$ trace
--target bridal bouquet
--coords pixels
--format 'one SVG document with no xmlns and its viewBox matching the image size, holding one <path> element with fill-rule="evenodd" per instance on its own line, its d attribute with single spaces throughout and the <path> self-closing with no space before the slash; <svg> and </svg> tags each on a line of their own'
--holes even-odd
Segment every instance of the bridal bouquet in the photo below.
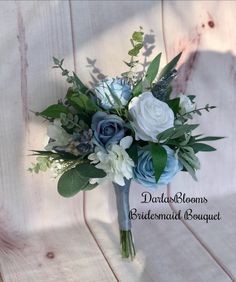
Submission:
<svg viewBox="0 0 236 282">
<path fill-rule="evenodd" d="M 222 137 L 204 137 L 192 134 L 199 124 L 189 123 L 195 114 L 201 115 L 202 110 L 208 111 L 216 107 L 207 105 L 201 108 L 197 108 L 195 102 L 195 96 L 180 95 L 175 98 L 171 98 L 171 83 L 177 73 L 175 67 L 181 55 L 180 53 L 159 72 L 161 54 L 158 54 L 150 64 L 144 73 L 135 71 L 139 64 L 138 57 L 144 45 L 144 34 L 142 28 L 131 35 L 132 48 L 128 53 L 131 61 L 125 62 L 129 70 L 115 78 L 106 78 L 102 80 L 92 89 L 83 84 L 75 72 L 70 72 L 63 67 L 63 60 L 54 59 L 54 68 L 59 69 L 70 85 L 64 99 L 36 114 L 46 119 L 49 123 L 47 133 L 49 140 L 45 150 L 35 150 L 33 154 L 37 156 L 37 161 L 29 170 L 36 173 L 52 168 L 60 177 L 58 181 L 58 193 L 64 197 L 71 197 L 82 191 L 94 189 L 105 180 L 112 181 L 115 191 L 120 231 L 121 253 L 123 257 L 132 259 L 135 255 L 135 251 L 131 231 L 131 223 L 129 217 L 129 193 L 131 178 L 150 189 L 168 184 L 179 171 L 186 171 L 196 180 L 195 172 L 200 168 L 200 163 L 196 154 L 200 151 L 212 151 L 216 149 L 202 142 L 216 140 Z"/>
</svg>

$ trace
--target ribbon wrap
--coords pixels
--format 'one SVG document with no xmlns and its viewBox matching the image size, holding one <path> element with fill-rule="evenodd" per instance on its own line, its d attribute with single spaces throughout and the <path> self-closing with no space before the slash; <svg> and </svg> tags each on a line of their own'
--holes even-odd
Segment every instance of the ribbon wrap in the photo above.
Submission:
<svg viewBox="0 0 236 282">
<path fill-rule="evenodd" d="M 131 222 L 129 218 L 129 212 L 130 208 L 129 203 L 129 194 L 131 182 L 131 180 L 129 180 L 125 179 L 125 185 L 123 186 L 118 185 L 118 184 L 113 182 L 113 185 L 115 190 L 116 200 L 118 215 L 118 221 L 120 229 L 120 230 L 127 231 L 131 230 Z"/>
</svg>

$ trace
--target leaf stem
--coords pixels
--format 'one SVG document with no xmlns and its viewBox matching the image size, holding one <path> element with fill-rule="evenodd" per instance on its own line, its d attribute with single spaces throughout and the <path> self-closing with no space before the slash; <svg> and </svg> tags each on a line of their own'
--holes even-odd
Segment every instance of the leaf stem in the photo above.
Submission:
<svg viewBox="0 0 236 282">
<path fill-rule="evenodd" d="M 181 115 L 180 113 L 175 119 L 178 119 L 180 117 L 186 117 L 184 116 L 188 115 L 192 113 L 195 113 L 199 111 L 203 111 L 204 110 L 209 111 L 209 109 L 213 109 L 217 107 L 215 106 L 208 106 L 207 104 L 207 106 L 200 108 L 197 109 L 197 108 L 191 111 L 187 112 L 186 113 Z"/>
</svg>

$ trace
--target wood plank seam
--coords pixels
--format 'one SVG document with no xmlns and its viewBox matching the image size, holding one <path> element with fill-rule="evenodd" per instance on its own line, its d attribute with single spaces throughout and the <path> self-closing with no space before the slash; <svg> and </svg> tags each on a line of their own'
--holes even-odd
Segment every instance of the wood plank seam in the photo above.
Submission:
<svg viewBox="0 0 236 282">
<path fill-rule="evenodd" d="M 200 236 L 198 236 L 192 228 L 185 220 L 181 218 L 180 220 L 187 229 L 201 245 L 205 250 L 219 266 L 228 276 L 232 281 L 232 282 L 236 282 L 236 278 L 223 262 L 221 260 L 218 256 L 214 254 L 213 250 L 202 240 Z M 171 192 L 171 187 L 169 184 L 167 187 L 167 197 L 172 197 Z M 171 210 L 177 213 L 177 210 L 173 204 L 169 202 L 169 207 L 170 205 Z"/>
<path fill-rule="evenodd" d="M 85 224 L 93 238 L 98 247 L 102 254 L 109 267 L 112 272 L 114 276 L 117 281 L 118 282 L 119 282 L 118 276 L 117 275 L 115 271 L 112 267 L 107 257 L 106 256 L 104 251 L 99 243 L 99 242 L 89 223 L 88 222 L 86 212 L 86 193 L 87 192 L 83 191 L 83 216 Z"/>
<path fill-rule="evenodd" d="M 201 245 L 205 250 L 213 259 L 219 266 L 228 276 L 233 282 L 235 282 L 236 280 L 236 278 L 227 267 L 214 253 L 201 238 L 201 237 L 197 235 L 188 223 L 183 219 L 181 219 L 181 221 L 183 224 L 194 237 Z M 164 0 L 162 0 L 161 3 L 161 7 L 162 27 L 162 32 L 163 36 L 165 53 L 166 57 L 166 60 L 168 60 L 167 48 L 165 31 L 164 26 Z M 171 188 L 170 183 L 167 187 L 167 196 L 170 197 L 171 197 Z M 175 212 L 177 211 L 173 204 L 171 203 L 169 203 L 170 208 Z"/>
<path fill-rule="evenodd" d="M 86 212 L 86 193 L 87 192 L 83 191 L 83 216 L 84 222 L 92 237 L 99 249 L 107 264 L 115 278 L 117 282 L 119 282 L 118 276 L 117 275 L 111 265 L 103 250 L 96 237 L 91 227 L 88 222 Z M 68 0 L 70 15 L 71 31 L 72 45 L 73 53 L 74 71 L 76 72 L 77 69 L 76 64 L 76 55 L 75 44 L 74 35 L 73 18 L 71 2 L 71 0 Z"/>
</svg>

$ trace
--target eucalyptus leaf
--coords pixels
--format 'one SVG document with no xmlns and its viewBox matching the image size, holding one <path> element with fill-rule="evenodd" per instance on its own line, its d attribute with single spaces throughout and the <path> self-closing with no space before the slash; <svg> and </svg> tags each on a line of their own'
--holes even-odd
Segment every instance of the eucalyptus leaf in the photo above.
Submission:
<svg viewBox="0 0 236 282">
<path fill-rule="evenodd" d="M 77 170 L 80 174 L 81 176 L 89 178 L 102 178 L 106 176 L 106 173 L 101 169 L 96 168 L 94 165 L 86 163 L 83 163 L 76 166 Z"/>
<path fill-rule="evenodd" d="M 141 31 L 135 31 L 132 35 L 132 39 L 137 42 L 143 42 L 143 34 L 145 34 Z"/>
<path fill-rule="evenodd" d="M 88 191 L 93 189 L 97 187 L 98 186 L 97 182 L 96 184 L 92 184 L 88 183 L 86 187 L 82 190 L 87 191 Z"/>
<path fill-rule="evenodd" d="M 140 50 L 142 49 L 143 45 L 143 43 L 139 43 L 135 45 L 133 49 L 132 49 L 127 53 L 131 56 L 137 56 L 138 55 Z"/>
<path fill-rule="evenodd" d="M 167 161 L 167 153 L 164 147 L 160 145 L 155 143 L 151 143 L 151 151 L 153 163 L 153 168 L 154 168 L 156 183 L 159 180 L 165 168 Z"/>
<path fill-rule="evenodd" d="M 69 170 L 62 174 L 58 182 L 58 191 L 61 196 L 66 197 L 71 197 L 75 195 L 80 191 L 84 190 L 88 184 L 89 182 L 89 178 L 85 177 L 82 177 L 77 168 L 78 167 L 76 167 Z"/>
</svg>

